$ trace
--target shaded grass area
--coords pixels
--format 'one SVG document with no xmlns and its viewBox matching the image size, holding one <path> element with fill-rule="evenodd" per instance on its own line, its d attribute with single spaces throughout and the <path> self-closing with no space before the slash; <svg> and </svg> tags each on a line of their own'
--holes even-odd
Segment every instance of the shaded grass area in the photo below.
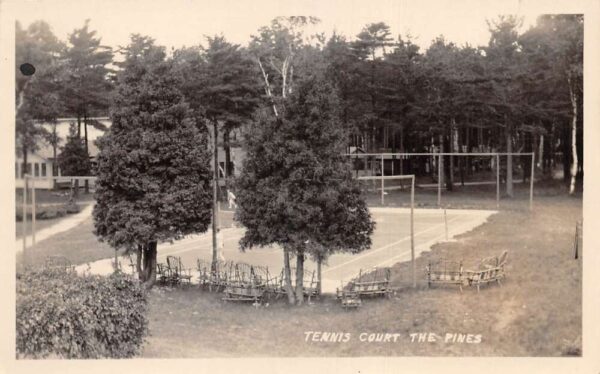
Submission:
<svg viewBox="0 0 600 374">
<path fill-rule="evenodd" d="M 99 242 L 93 232 L 93 221 L 91 216 L 72 229 L 62 233 L 57 234 L 27 249 L 27 265 L 34 267 L 38 267 L 44 265 L 47 256 L 57 255 L 66 257 L 74 265 L 84 264 L 98 260 L 113 257 L 115 252 L 111 247 L 104 243 Z M 23 264 L 23 253 L 17 253 L 17 265 Z"/>
<path fill-rule="evenodd" d="M 47 256 L 62 256 L 66 258 L 74 265 L 78 265 L 114 257 L 115 253 L 114 249 L 105 243 L 99 242 L 97 238 L 93 233 L 94 229 L 93 218 L 90 216 L 79 225 L 72 229 L 62 233 L 57 234 L 27 249 L 27 265 L 33 267 L 39 267 L 44 265 Z M 231 227 L 233 223 L 233 215 L 231 211 L 221 211 L 220 223 L 222 227 Z M 35 225 L 40 226 L 40 223 L 51 225 L 59 221 L 55 220 L 38 221 Z M 22 265 L 23 261 L 23 253 L 17 253 L 17 265 Z M 17 222 L 17 232 L 19 232 L 20 226 L 21 222 Z"/>
<path fill-rule="evenodd" d="M 573 259 L 572 247 L 575 221 L 582 218 L 582 199 L 562 196 L 540 196 L 532 213 L 522 207 L 523 201 L 510 201 L 511 207 L 490 218 L 489 222 L 461 236 L 454 242 L 438 244 L 417 260 L 419 282 L 416 290 L 410 287 L 410 263 L 396 264 L 392 269 L 392 283 L 400 289 L 391 300 L 379 299 L 367 300 L 358 311 L 344 311 L 331 296 L 324 296 L 322 301 L 298 308 L 286 306 L 284 302 L 271 303 L 268 307 L 255 308 L 249 305 L 226 304 L 220 300 L 221 296 L 196 289 L 154 289 L 150 296 L 150 335 L 143 357 L 309 356 L 455 356 L 553 356 L 581 354 L 581 262 Z M 505 249 L 509 251 L 506 279 L 501 287 L 494 284 L 483 288 L 479 293 L 473 288 L 467 288 L 462 293 L 455 287 L 427 289 L 423 271 L 429 259 L 442 257 L 463 262 L 466 268 L 474 267 L 482 258 L 499 254 Z M 306 341 L 306 333 L 311 331 L 350 333 L 350 341 L 334 343 Z M 362 333 L 400 333 L 397 342 L 360 342 Z M 443 342 L 447 334 L 481 335 L 481 344 Z M 411 342 L 411 333 L 435 333 L 434 342 Z"/>
<path fill-rule="evenodd" d="M 65 207 L 61 205 L 41 206 L 37 208 L 36 217 L 37 215 L 35 229 L 36 233 L 55 224 L 59 223 L 63 219 L 67 218 L 71 214 L 77 214 L 75 213 L 68 213 Z M 21 238 L 23 235 L 24 221 L 20 219 L 22 215 L 20 211 L 18 211 L 19 214 L 15 223 L 15 232 L 16 238 Z M 44 211 L 52 211 L 54 210 L 59 210 L 63 212 L 60 214 L 56 214 L 56 218 L 40 218 L 38 215 Z M 32 229 L 31 209 L 28 209 L 27 230 L 27 235 L 31 235 Z M 76 203 L 80 211 L 84 209 L 89 205 L 93 203 L 93 201 L 89 201 L 77 201 Z M 52 214 L 48 216 L 55 216 Z"/>
<path fill-rule="evenodd" d="M 57 204 L 66 202 L 70 194 L 70 189 L 66 188 L 62 188 L 57 190 L 39 189 L 36 188 L 36 200 L 38 204 L 48 204 L 57 203 Z M 94 195 L 92 190 L 90 193 L 85 193 L 84 189 L 80 187 L 79 195 L 77 198 L 78 201 L 85 201 L 90 202 L 94 200 Z M 15 193 L 16 204 L 21 204 L 23 196 L 23 188 L 16 188 Z M 31 190 L 28 190 L 28 202 L 32 201 L 31 200 Z"/>
<path fill-rule="evenodd" d="M 57 210 L 65 211 L 70 193 L 68 189 L 52 190 L 36 189 L 36 232 L 60 222 L 66 215 L 54 217 L 54 214 L 48 214 L 54 218 L 47 219 L 42 219 L 39 215 L 47 211 L 51 213 Z M 15 232 L 16 238 L 21 238 L 23 234 L 23 188 L 17 188 L 15 192 L 16 212 Z M 94 202 L 94 192 L 86 194 L 82 188 L 77 198 L 76 203 L 80 209 L 84 209 L 88 205 Z M 32 208 L 28 205 L 26 212 L 28 217 L 27 228 L 28 235 L 31 235 L 32 228 L 31 223 Z M 32 203 L 31 191 L 29 191 L 27 200 L 28 204 Z"/>
</svg>

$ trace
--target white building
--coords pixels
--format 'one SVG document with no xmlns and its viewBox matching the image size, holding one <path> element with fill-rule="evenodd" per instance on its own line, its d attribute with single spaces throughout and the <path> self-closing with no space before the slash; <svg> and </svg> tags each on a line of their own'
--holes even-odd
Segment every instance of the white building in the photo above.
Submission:
<svg viewBox="0 0 600 374">
<path fill-rule="evenodd" d="M 61 172 L 54 158 L 54 153 L 52 145 L 44 141 L 39 144 L 37 151 L 28 153 L 27 160 L 27 167 L 30 177 L 35 178 L 35 184 L 36 188 L 45 189 L 49 189 L 53 188 L 56 181 L 61 181 L 55 177 L 61 176 Z M 56 122 L 56 131 L 59 138 L 59 142 L 56 149 L 57 157 L 60 153 L 62 147 L 66 142 L 71 124 L 77 124 L 77 118 L 59 118 Z M 94 162 L 99 151 L 95 144 L 95 140 L 104 134 L 104 131 L 96 128 L 88 124 L 88 149 L 91 161 Z M 17 152 L 15 162 L 15 169 L 16 187 L 22 188 L 24 183 L 23 177 L 24 171 L 22 154 Z M 96 117 L 89 119 L 98 122 L 108 128 L 111 124 L 109 117 Z M 49 132 L 53 131 L 53 124 L 43 124 Z M 82 133 L 84 132 L 82 123 Z"/>
<path fill-rule="evenodd" d="M 36 188 L 43 189 L 52 189 L 55 182 L 65 182 L 69 184 L 70 180 L 60 179 L 61 172 L 54 158 L 53 146 L 45 141 L 40 143 L 37 151 L 29 153 L 27 158 L 30 177 L 36 179 L 35 184 Z M 218 159 L 220 174 L 220 185 L 224 185 L 224 172 L 226 171 L 228 175 L 238 175 L 244 158 L 244 153 L 240 146 L 240 136 L 241 130 L 237 129 L 230 133 L 230 163 L 225 165 L 226 156 L 222 144 L 222 136 L 219 136 Z M 77 118 L 59 118 L 56 123 L 56 130 L 60 140 L 56 150 L 57 157 L 60 153 L 64 145 L 69 134 L 69 129 L 71 124 L 77 124 Z M 90 159 L 93 165 L 99 151 L 94 141 L 104 134 L 104 131 L 96 128 L 88 124 L 88 148 Z M 23 176 L 23 163 L 22 154 L 16 153 L 15 168 L 16 187 L 22 188 L 24 183 Z M 112 123 L 108 117 L 89 118 L 99 122 L 109 129 Z M 53 132 L 53 124 L 44 124 L 49 132 Z M 82 123 L 82 138 L 84 131 Z M 213 164 L 211 159 L 211 169 Z M 212 142 L 208 145 L 211 146 Z"/>
</svg>

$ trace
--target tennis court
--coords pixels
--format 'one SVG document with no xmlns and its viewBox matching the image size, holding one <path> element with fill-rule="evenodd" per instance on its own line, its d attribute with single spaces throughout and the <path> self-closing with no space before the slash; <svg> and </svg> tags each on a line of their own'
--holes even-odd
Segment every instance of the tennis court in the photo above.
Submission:
<svg viewBox="0 0 600 374">
<path fill-rule="evenodd" d="M 322 268 L 323 292 L 334 292 L 336 287 L 354 277 L 359 271 L 379 266 L 390 266 L 397 262 L 410 261 L 411 254 L 410 239 L 410 208 L 377 208 L 370 208 L 372 216 L 376 223 L 371 249 L 364 251 L 359 254 L 338 254 L 331 256 Z M 415 256 L 429 249 L 431 245 L 446 239 L 446 221 L 449 238 L 470 230 L 484 223 L 495 211 L 447 209 L 445 219 L 443 209 L 415 209 L 414 214 Z M 281 271 L 283 260 L 283 251 L 277 246 L 258 248 L 241 252 L 237 243 L 244 233 L 244 228 L 223 228 L 224 248 L 223 253 L 226 260 L 264 266 L 268 267 L 271 274 L 278 275 Z M 210 260 L 212 256 L 212 236 L 210 232 L 186 238 L 171 244 L 159 244 L 158 261 L 163 263 L 168 255 L 180 256 L 185 266 L 195 271 L 197 259 Z M 91 273 L 106 274 L 112 271 L 111 259 L 91 263 Z M 304 267 L 314 271 L 317 265 L 308 259 Z M 80 270 L 87 269 L 83 265 Z M 292 258 L 292 267 L 295 262 Z"/>
</svg>

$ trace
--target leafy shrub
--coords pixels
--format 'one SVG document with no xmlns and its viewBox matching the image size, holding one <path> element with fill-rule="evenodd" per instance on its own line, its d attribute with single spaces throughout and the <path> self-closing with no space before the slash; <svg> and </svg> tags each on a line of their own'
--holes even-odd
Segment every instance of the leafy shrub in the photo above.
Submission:
<svg viewBox="0 0 600 374">
<path fill-rule="evenodd" d="M 37 207 L 36 212 L 36 219 L 40 220 L 51 219 L 59 218 L 64 216 L 68 213 L 65 206 L 59 206 L 54 205 L 50 206 L 41 206 Z M 22 206 L 18 205 L 16 211 L 16 221 L 19 222 L 23 221 Z M 32 216 L 31 208 L 28 208 L 27 214 L 28 220 L 31 220 Z"/>
<path fill-rule="evenodd" d="M 145 292 L 138 281 L 120 272 L 107 277 L 97 276 L 79 276 L 73 272 L 54 269 L 35 270 L 17 274 L 16 314 L 17 342 L 17 356 L 23 358 L 45 358 L 50 357 L 73 358 L 123 358 L 135 356 L 141 349 L 147 330 L 147 302 Z"/>
</svg>

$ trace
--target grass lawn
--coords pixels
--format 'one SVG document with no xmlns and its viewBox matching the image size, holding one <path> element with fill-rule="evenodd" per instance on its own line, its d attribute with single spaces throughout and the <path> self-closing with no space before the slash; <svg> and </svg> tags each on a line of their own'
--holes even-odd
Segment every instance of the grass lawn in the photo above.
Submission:
<svg viewBox="0 0 600 374">
<path fill-rule="evenodd" d="M 27 249 L 28 256 L 27 261 L 29 266 L 36 267 L 43 265 L 47 256 L 54 255 L 64 256 L 74 265 L 82 264 L 110 257 L 114 257 L 114 249 L 104 243 L 100 243 L 93 234 L 93 221 L 91 216 L 79 225 L 70 230 L 53 236 L 43 241 L 36 243 L 36 245 Z M 22 264 L 23 258 L 21 251 L 17 256 L 17 265 Z"/>
<path fill-rule="evenodd" d="M 62 208 L 67 203 L 70 191 L 62 189 L 57 191 L 36 189 L 36 210 L 38 214 L 45 210 L 53 210 Z M 16 228 L 15 232 L 16 238 L 21 238 L 23 233 L 23 221 L 21 220 L 22 212 L 22 189 L 16 189 L 15 195 L 16 211 L 18 219 L 15 223 Z M 94 201 L 94 197 L 93 193 L 85 193 L 82 189 L 76 201 L 81 210 Z M 51 226 L 59 222 L 65 216 L 49 219 L 36 219 L 36 232 Z M 27 225 L 28 235 L 31 235 L 31 208 L 26 209 L 29 215 Z M 31 192 L 29 192 L 28 203 L 31 204 Z"/>
<path fill-rule="evenodd" d="M 399 290 L 390 300 L 380 299 L 366 300 L 358 311 L 344 311 L 333 298 L 327 295 L 312 305 L 290 307 L 282 300 L 260 308 L 221 302 L 221 295 L 201 291 L 194 287 L 178 289 L 156 287 L 150 293 L 150 333 L 142 356 L 168 358 L 264 356 L 551 356 L 581 354 L 582 310 L 581 260 L 574 260 L 572 250 L 575 221 L 582 219 L 582 197 L 567 197 L 559 185 L 536 189 L 533 212 L 529 212 L 527 188 L 517 187 L 515 200 L 501 200 L 501 211 L 490 218 L 489 222 L 460 236 L 455 242 L 439 244 L 417 260 L 419 285 L 416 290 L 410 287 L 410 267 L 408 263 L 396 264 L 392 269 L 392 281 Z M 498 255 L 505 249 L 509 251 L 506 279 L 501 287 L 494 284 L 477 291 L 467 287 L 462 293 L 454 287 L 428 289 L 424 279 L 424 269 L 429 259 L 442 257 L 463 262 L 465 268 L 472 268 L 484 257 Z M 78 264 L 115 256 L 112 249 L 96 240 L 92 233 L 93 226 L 91 218 L 74 229 L 43 241 L 31 250 L 30 263 L 40 266 L 46 255 L 63 255 Z M 444 196 L 447 205 L 454 207 L 495 207 L 494 194 L 484 189 L 469 191 L 459 190 Z M 305 332 L 312 331 L 351 333 L 350 341 L 342 343 L 305 341 Z M 400 334 L 396 342 L 378 343 L 360 342 L 362 332 Z M 445 334 L 480 334 L 481 343 L 443 343 Z M 433 342 L 411 342 L 411 333 L 434 333 L 441 338 Z M 435 192 L 421 194 L 424 203 L 434 207 L 438 199 Z M 389 194 L 395 206 L 405 205 L 406 196 Z M 226 214 L 222 220 L 230 219 L 231 214 Z"/>
<path fill-rule="evenodd" d="M 393 283 L 400 289 L 391 300 L 367 300 L 358 311 L 344 311 L 329 295 L 314 304 L 296 308 L 279 301 L 258 309 L 248 305 L 226 304 L 220 300 L 221 296 L 196 289 L 175 289 L 155 288 L 150 295 L 150 336 L 142 356 L 151 357 L 321 356 L 544 356 L 581 355 L 582 311 L 581 261 L 573 259 L 572 246 L 575 221 L 582 218 L 582 199 L 562 196 L 538 196 L 533 213 L 521 207 L 527 200 L 515 201 L 485 224 L 459 237 L 456 242 L 439 244 L 416 261 L 420 280 L 416 290 L 410 288 L 409 263 L 393 266 Z M 427 289 L 423 270 L 429 259 L 442 257 L 463 261 L 466 268 L 473 267 L 484 257 L 500 254 L 503 249 L 510 251 L 506 278 L 501 287 L 494 284 L 483 288 L 479 294 L 474 288 L 465 288 L 463 294 L 455 287 Z M 305 331 L 341 332 L 352 334 L 346 343 L 305 342 Z M 379 343 L 360 342 L 362 332 L 371 333 L 401 333 L 397 342 Z M 443 342 L 446 334 L 481 334 L 481 344 Z M 441 337 L 435 342 L 411 342 L 411 333 L 434 333 Z"/>
</svg>

